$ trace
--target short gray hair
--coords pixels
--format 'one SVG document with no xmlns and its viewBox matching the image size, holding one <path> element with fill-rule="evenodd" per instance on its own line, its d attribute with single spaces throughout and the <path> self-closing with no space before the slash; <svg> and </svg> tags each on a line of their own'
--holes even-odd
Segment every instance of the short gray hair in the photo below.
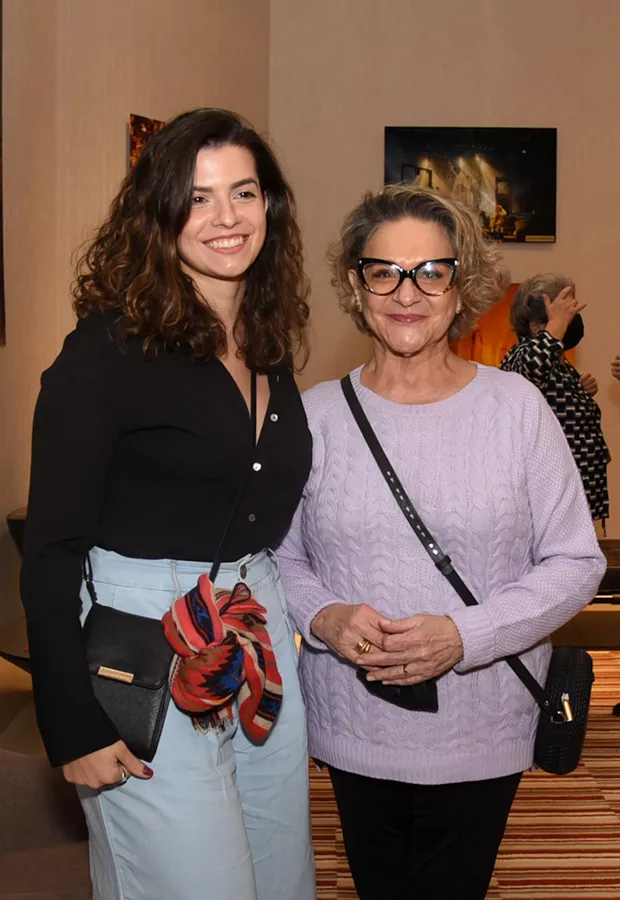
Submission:
<svg viewBox="0 0 620 900">
<path fill-rule="evenodd" d="M 572 280 L 565 276 L 548 273 L 532 276 L 521 284 L 515 294 L 511 305 L 510 316 L 511 326 L 519 338 L 527 338 L 531 336 L 530 325 L 535 323 L 546 325 L 548 320 L 544 297 L 545 293 L 553 301 L 563 289 L 573 284 Z"/>
</svg>

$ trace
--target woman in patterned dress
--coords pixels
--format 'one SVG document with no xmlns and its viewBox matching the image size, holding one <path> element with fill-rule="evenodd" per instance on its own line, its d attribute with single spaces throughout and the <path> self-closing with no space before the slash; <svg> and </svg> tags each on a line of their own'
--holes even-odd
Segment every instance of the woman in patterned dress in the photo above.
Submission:
<svg viewBox="0 0 620 900">
<path fill-rule="evenodd" d="M 609 514 L 607 475 L 609 453 L 601 427 L 601 411 L 594 398 L 598 390 L 596 379 L 589 373 L 580 374 L 566 359 L 565 351 L 574 348 L 583 337 L 584 329 L 581 312 L 587 304 L 577 298 L 574 284 L 564 276 L 535 275 L 523 283 L 515 294 L 511 309 L 511 323 L 519 341 L 508 352 L 500 364 L 502 369 L 519 373 L 539 388 L 560 422 L 581 475 L 593 518 L 604 523 Z"/>
</svg>

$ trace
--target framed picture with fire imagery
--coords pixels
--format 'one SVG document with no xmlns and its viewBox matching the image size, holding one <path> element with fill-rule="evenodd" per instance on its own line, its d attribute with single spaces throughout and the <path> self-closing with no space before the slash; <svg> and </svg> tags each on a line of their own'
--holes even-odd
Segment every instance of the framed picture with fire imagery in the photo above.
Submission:
<svg viewBox="0 0 620 900">
<path fill-rule="evenodd" d="M 464 201 L 478 211 L 485 232 L 493 239 L 505 242 L 554 242 L 556 238 L 556 192 L 557 130 L 552 128 L 404 127 L 385 128 L 385 184 L 405 182 L 427 187 Z"/>
</svg>

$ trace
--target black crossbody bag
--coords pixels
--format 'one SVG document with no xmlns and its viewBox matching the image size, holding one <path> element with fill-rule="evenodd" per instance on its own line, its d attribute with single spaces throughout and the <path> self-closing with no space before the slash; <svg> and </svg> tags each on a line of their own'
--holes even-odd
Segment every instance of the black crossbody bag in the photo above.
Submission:
<svg viewBox="0 0 620 900">
<path fill-rule="evenodd" d="M 558 647 L 553 650 L 545 686 L 541 686 L 516 654 L 503 658 L 534 698 L 541 711 L 536 736 L 534 756 L 536 764 L 546 771 L 556 774 L 568 774 L 576 768 L 580 759 L 586 732 L 592 684 L 594 680 L 592 658 L 585 650 L 575 647 Z M 403 514 L 433 562 L 467 606 L 476 606 L 478 602 L 452 565 L 450 557 L 444 553 L 421 519 L 399 480 L 362 408 L 350 378 L 346 376 L 341 382 L 343 393 L 364 438 Z M 370 691 L 382 695 L 373 688 L 378 682 L 367 683 L 362 669 L 358 674 Z M 409 709 L 424 709 L 409 705 Z"/>
<path fill-rule="evenodd" d="M 85 621 L 83 630 L 88 667 L 95 696 L 116 728 L 121 738 L 137 757 L 148 762 L 152 761 L 156 753 L 170 700 L 170 679 L 174 668 L 175 656 L 165 636 L 161 620 L 125 612 L 99 603 L 94 585 L 91 561 L 88 554 L 83 563 L 83 576 L 92 604 Z M 209 575 L 210 580 L 214 582 L 220 568 L 226 539 L 238 509 L 251 468 L 250 460 L 224 528 Z M 257 420 L 256 373 L 251 371 L 251 424 L 253 437 L 252 450 L 255 449 Z"/>
</svg>

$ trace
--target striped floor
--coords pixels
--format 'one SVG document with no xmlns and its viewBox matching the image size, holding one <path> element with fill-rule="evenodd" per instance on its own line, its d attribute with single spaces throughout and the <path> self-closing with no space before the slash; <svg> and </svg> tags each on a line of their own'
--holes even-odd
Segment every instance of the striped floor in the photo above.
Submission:
<svg viewBox="0 0 620 900">
<path fill-rule="evenodd" d="M 610 716 L 611 707 L 620 700 L 620 651 L 594 651 L 596 676 L 588 735 L 582 763 L 574 774 L 562 778 L 541 773 L 528 773 L 522 782 L 511 814 L 487 900 L 620 900 L 620 719 Z M 329 778 L 311 768 L 311 787 L 314 839 L 320 900 L 355 900 L 357 896 L 348 869 Z"/>
</svg>

